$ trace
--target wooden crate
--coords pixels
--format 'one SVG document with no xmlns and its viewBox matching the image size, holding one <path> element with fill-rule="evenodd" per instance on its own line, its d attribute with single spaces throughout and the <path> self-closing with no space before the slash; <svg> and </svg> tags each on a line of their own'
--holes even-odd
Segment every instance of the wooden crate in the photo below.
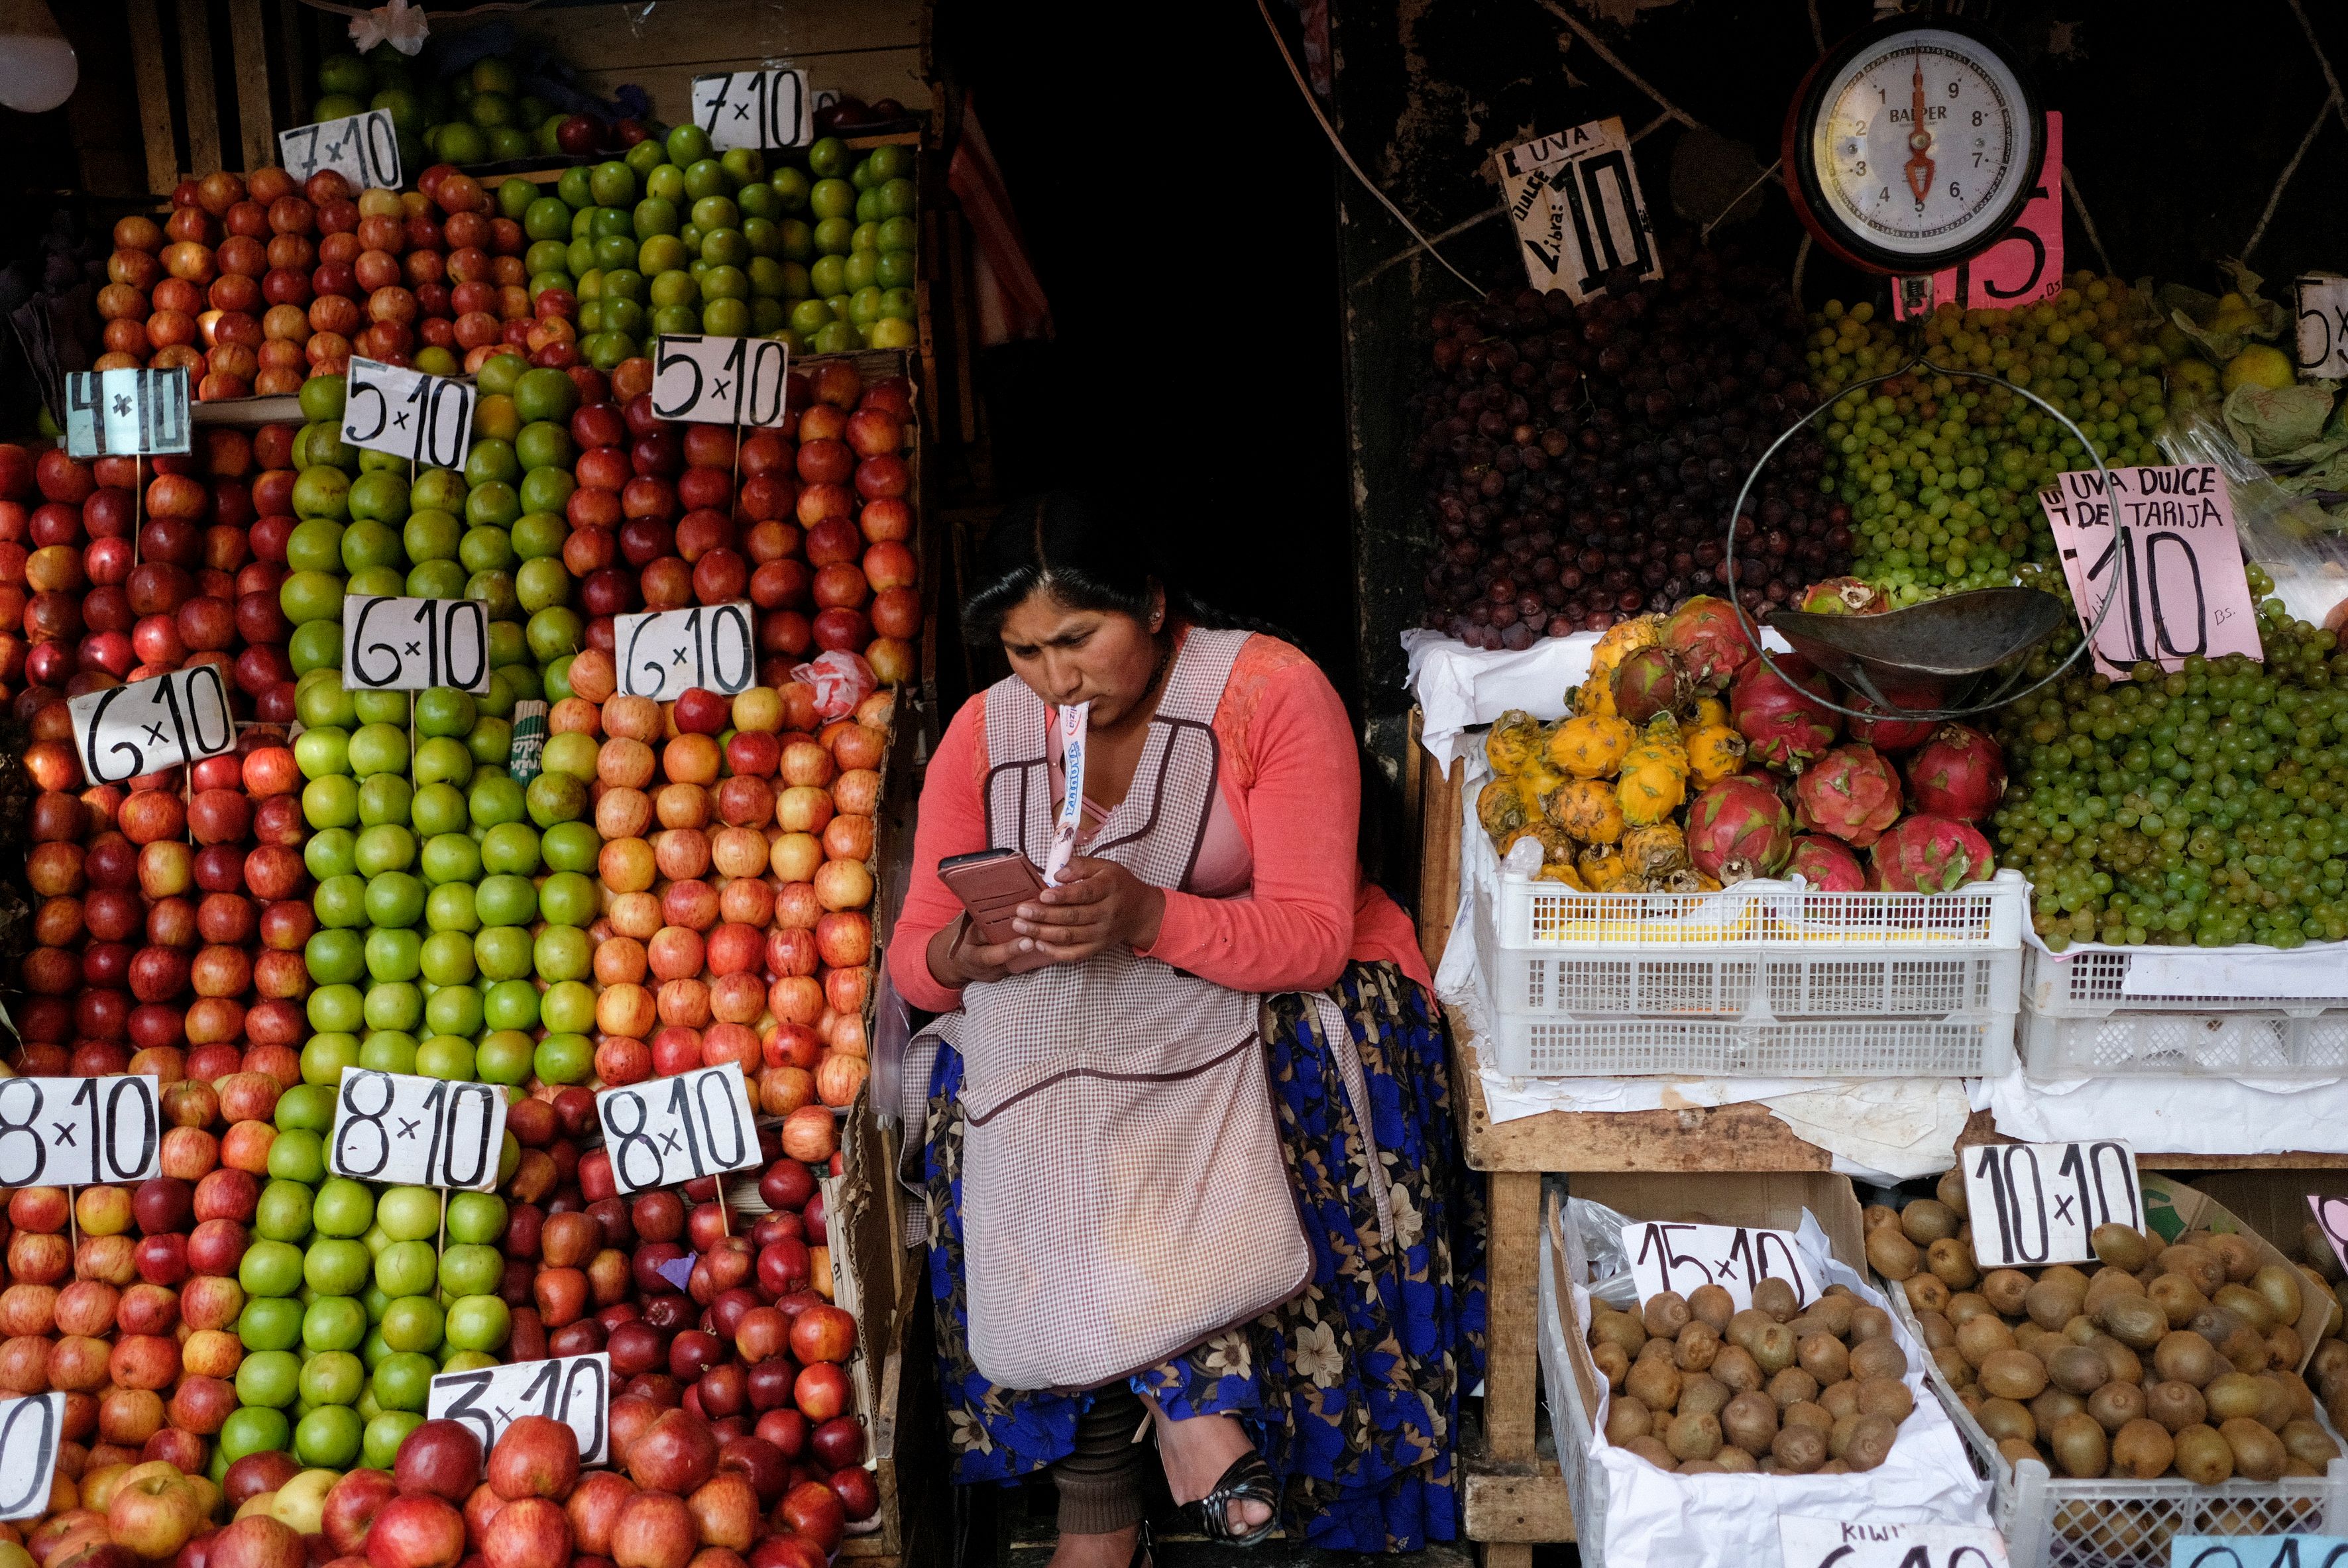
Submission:
<svg viewBox="0 0 2348 1568">
<path fill-rule="evenodd" d="M 130 194 L 119 186 L 130 168 L 144 169 L 137 190 L 165 196 L 181 181 L 225 170 L 245 172 L 277 162 L 276 133 L 305 119 L 317 54 L 314 14 L 292 0 L 121 0 L 121 36 L 128 38 L 131 73 L 121 93 L 94 96 L 74 122 L 87 184 L 100 194 Z"/>
</svg>

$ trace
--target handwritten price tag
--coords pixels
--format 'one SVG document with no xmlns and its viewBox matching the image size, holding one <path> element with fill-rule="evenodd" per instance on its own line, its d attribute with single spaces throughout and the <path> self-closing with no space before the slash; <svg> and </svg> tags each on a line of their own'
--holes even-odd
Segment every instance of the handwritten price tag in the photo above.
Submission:
<svg viewBox="0 0 2348 1568">
<path fill-rule="evenodd" d="M 1780 1514 L 1779 1528 L 1784 1568 L 2004 1568 L 2009 1561 L 2003 1539 L 1995 1530 L 1983 1526 L 1867 1523 Z"/>
<path fill-rule="evenodd" d="M 416 691 L 442 686 L 476 693 L 489 690 L 486 601 L 348 595 L 345 597 L 343 664 L 344 684 L 355 689 Z"/>
<path fill-rule="evenodd" d="M 358 115 L 294 128 L 279 133 L 282 165 L 296 181 L 304 181 L 323 169 L 339 172 L 356 188 L 398 189 L 402 180 L 396 129 L 389 110 L 373 109 Z"/>
<path fill-rule="evenodd" d="M 792 67 L 753 71 L 698 76 L 693 79 L 691 96 L 693 119 L 709 137 L 714 150 L 794 148 L 812 141 L 815 100 L 805 72 Z"/>
<path fill-rule="evenodd" d="M 2112 469 L 2115 495 L 2104 496 L 2102 477 L 2092 469 L 2068 472 L 2038 497 L 2055 540 L 2083 628 L 2093 626 L 2107 597 L 2117 595 L 2093 648 L 2096 663 L 2106 676 L 2125 679 L 2129 665 L 2148 660 L 2174 671 L 2192 654 L 2212 658 L 2230 653 L 2262 658 L 2255 615 L 2230 501 L 2221 475 L 2214 465 Z"/>
<path fill-rule="evenodd" d="M 2015 307 L 2054 296 L 2064 285 L 2062 148 L 2062 115 L 2051 110 L 2046 113 L 2046 151 L 2036 185 L 2013 227 L 1982 252 L 1959 266 L 1931 275 L 1929 294 L 1919 289 L 1912 299 L 1904 288 L 1894 288 L 1895 318 L 1902 320 L 1927 315 L 1940 305 L 1952 303 L 1963 309 Z"/>
<path fill-rule="evenodd" d="M 102 1078 L 21 1078 L 0 1080 L 0 1184 L 12 1188 L 36 1184 L 69 1187 L 143 1180 L 160 1174 L 160 1078 L 147 1076 L 113 1076 Z"/>
<path fill-rule="evenodd" d="M 191 446 L 189 375 L 183 366 L 165 369 L 143 368 L 68 373 L 66 377 L 66 430 L 67 455 L 77 458 L 189 452 Z"/>
<path fill-rule="evenodd" d="M 1763 1278 L 1780 1278 L 1794 1285 L 1799 1305 L 1818 1298 L 1821 1289 L 1802 1258 L 1797 1237 L 1791 1232 L 1691 1223 L 1633 1222 L 1621 1228 L 1621 1242 L 1632 1264 L 1632 1276 L 1642 1300 L 1669 1290 L 1684 1296 L 1705 1284 L 1726 1288 L 1738 1309 L 1750 1307 L 1753 1285 Z"/>
<path fill-rule="evenodd" d="M 2315 1222 L 2323 1233 L 2344 1269 L 2348 1269 L 2348 1199 L 2311 1194 L 2307 1201 L 2313 1213 Z"/>
<path fill-rule="evenodd" d="M 475 389 L 466 382 L 355 357 L 349 364 L 342 438 L 353 445 L 438 467 L 461 469 L 468 449 L 476 398 Z"/>
<path fill-rule="evenodd" d="M 48 1510 L 61 1444 L 67 1394 L 59 1391 L 0 1403 L 0 1520 L 15 1521 L 37 1518 Z"/>
<path fill-rule="evenodd" d="M 360 1180 L 488 1191 L 496 1186 L 507 1110 L 506 1097 L 491 1086 L 346 1067 L 342 1070 L 328 1150 L 328 1167 L 336 1174 Z"/>
<path fill-rule="evenodd" d="M 2170 1568 L 2339 1568 L 2348 1562 L 2348 1539 L 2329 1536 L 2286 1534 L 2282 1535 L 2230 1536 L 2179 1535 L 2171 1539 Z"/>
<path fill-rule="evenodd" d="M 2348 378 L 2348 278 L 2333 273 L 2312 273 L 2298 276 L 2293 284 L 2296 318 L 2295 346 L 2299 377 L 2302 380 Z"/>
<path fill-rule="evenodd" d="M 756 677 L 756 648 L 750 604 L 738 601 L 721 605 L 617 616 L 614 637 L 620 653 L 620 689 L 625 694 L 668 701 L 694 686 L 732 696 L 748 688 Z"/>
<path fill-rule="evenodd" d="M 182 763 L 226 754 L 234 748 L 234 727 L 219 665 L 203 665 L 69 699 L 68 713 L 76 747 L 91 784 L 118 783 Z"/>
<path fill-rule="evenodd" d="M 656 339 L 653 411 L 662 418 L 763 427 L 778 426 L 784 417 L 788 366 L 788 347 L 779 340 L 665 334 Z"/>
<path fill-rule="evenodd" d="M 1592 285 L 1599 275 L 1624 267 L 1633 268 L 1641 281 L 1660 278 L 1663 271 L 1622 121 L 1611 117 L 1502 150 L 1496 156 L 1509 211 L 1529 282 L 1535 290 L 1562 289 L 1578 303 L 1601 288 Z"/>
<path fill-rule="evenodd" d="M 2092 1261 L 2092 1230 L 2114 1222 L 2143 1232 L 2145 1218 L 2133 1150 L 2125 1141 L 2103 1140 L 2095 1142 L 1983 1145 L 1962 1152 L 1966 1199 L 1972 1218 L 1975 1257 L 1982 1269 Z"/>
<path fill-rule="evenodd" d="M 738 1066 L 727 1063 L 638 1085 L 607 1089 L 594 1097 L 617 1192 L 623 1196 L 654 1188 L 675 1186 L 705 1176 L 746 1168 L 759 1162 L 760 1150 L 746 1081 Z"/>
<path fill-rule="evenodd" d="M 592 1466 L 604 1462 L 608 1442 L 607 1409 L 611 1377 L 608 1354 L 596 1352 L 433 1376 L 427 1388 L 427 1416 L 433 1419 L 453 1419 L 470 1425 L 481 1438 L 484 1451 L 493 1448 L 506 1429 L 523 1415 L 541 1415 L 570 1425 L 578 1438 L 582 1463 Z"/>
</svg>

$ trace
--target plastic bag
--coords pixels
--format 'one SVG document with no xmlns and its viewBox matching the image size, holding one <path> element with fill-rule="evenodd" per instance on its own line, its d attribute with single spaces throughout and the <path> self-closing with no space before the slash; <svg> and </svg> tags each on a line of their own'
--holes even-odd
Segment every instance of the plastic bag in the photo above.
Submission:
<svg viewBox="0 0 2348 1568">
<path fill-rule="evenodd" d="M 1588 1264 L 1591 1276 L 1586 1285 L 1592 1299 L 1620 1310 L 1638 1311 L 1640 1300 L 1629 1257 L 1621 1244 L 1622 1228 L 1632 1222 L 1630 1217 L 1591 1200 L 1569 1197 L 1566 1216 L 1577 1232 L 1581 1253 Z"/>
<path fill-rule="evenodd" d="M 2198 410 L 2171 420 L 2158 438 L 2165 456 L 2174 464 L 2214 464 L 2225 478 L 2245 556 L 2265 569 L 2275 583 L 2275 592 L 2294 617 L 2318 624 L 2348 593 L 2348 541 L 2340 536 L 2341 524 L 2312 499 L 2291 495 L 2240 449 L 2218 424 Z"/>
<path fill-rule="evenodd" d="M 880 685 L 878 677 L 861 655 L 842 650 L 831 650 L 821 655 L 809 663 L 795 666 L 790 673 L 793 679 L 811 686 L 814 692 L 817 715 L 827 720 L 849 717 Z"/>
</svg>

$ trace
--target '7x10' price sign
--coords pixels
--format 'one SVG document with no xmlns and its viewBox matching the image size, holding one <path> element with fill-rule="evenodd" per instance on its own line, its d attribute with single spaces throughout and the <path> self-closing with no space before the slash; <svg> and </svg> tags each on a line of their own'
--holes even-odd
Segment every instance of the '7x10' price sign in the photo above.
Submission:
<svg viewBox="0 0 2348 1568">
<path fill-rule="evenodd" d="M 189 372 L 183 367 L 123 368 L 94 372 L 72 372 L 66 375 L 66 432 L 67 455 L 77 458 L 186 453 L 191 449 Z"/>
<path fill-rule="evenodd" d="M 785 149 L 805 145 L 812 139 L 814 101 L 805 72 L 791 67 L 695 77 L 691 87 L 693 119 L 708 136 L 715 150 Z"/>
<path fill-rule="evenodd" d="M 508 1109 L 504 1094 L 493 1086 L 345 1067 L 341 1076 L 328 1150 L 328 1168 L 336 1174 L 358 1180 L 475 1191 L 495 1189 Z"/>
<path fill-rule="evenodd" d="M 2039 1144 L 1985 1144 L 1961 1152 L 1975 1255 L 1983 1270 L 2093 1260 L 2092 1232 L 2105 1223 L 2117 1223 L 2139 1232 L 2145 1230 L 2145 1216 L 2135 1157 L 2128 1143 L 2110 1140 Z"/>
<path fill-rule="evenodd" d="M 71 698 L 67 709 L 77 751 L 91 784 L 115 784 L 171 767 L 228 753 L 234 748 L 234 728 L 220 666 L 208 664 Z"/>
<path fill-rule="evenodd" d="M 388 109 L 372 109 L 357 115 L 293 128 L 279 133 L 282 165 L 294 179 L 304 181 L 320 170 L 330 170 L 342 174 L 354 187 L 396 190 L 402 182 L 396 125 Z"/>
<path fill-rule="evenodd" d="M 140 1181 L 160 1174 L 160 1140 L 162 1133 L 159 1078 L 147 1076 L 112 1076 L 98 1078 L 17 1078 L 0 1080 L 0 1186 L 77 1186 Z"/>
<path fill-rule="evenodd" d="M 350 361 L 341 438 L 350 444 L 436 467 L 461 469 L 468 449 L 476 398 L 474 387 L 463 381 L 355 357 Z"/>
<path fill-rule="evenodd" d="M 784 418 L 788 372 L 788 348 L 781 340 L 664 334 L 655 340 L 654 412 L 664 419 L 768 428 L 779 425 Z"/>
<path fill-rule="evenodd" d="M 750 604 L 738 601 L 725 604 L 618 616 L 614 630 L 619 659 L 619 683 L 622 693 L 668 701 L 695 686 L 731 696 L 747 689 L 756 677 L 757 652 Z"/>
<path fill-rule="evenodd" d="M 523 1416 L 539 1415 L 568 1424 L 577 1437 L 582 1464 L 592 1466 L 604 1462 L 608 1443 L 607 1408 L 611 1384 L 609 1356 L 600 1352 L 434 1376 L 428 1384 L 427 1418 L 467 1423 L 479 1435 L 485 1451 L 492 1449 L 508 1427 Z"/>
<path fill-rule="evenodd" d="M 595 1099 L 616 1190 L 623 1196 L 757 1165 L 760 1150 L 746 1080 L 738 1066 L 730 1064 L 602 1091 Z"/>
</svg>

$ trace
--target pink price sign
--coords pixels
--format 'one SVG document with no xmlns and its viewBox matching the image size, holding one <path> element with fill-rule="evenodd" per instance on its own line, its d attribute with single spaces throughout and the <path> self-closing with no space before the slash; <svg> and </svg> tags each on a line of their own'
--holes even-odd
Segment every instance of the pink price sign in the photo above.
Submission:
<svg viewBox="0 0 2348 1568">
<path fill-rule="evenodd" d="M 2062 115 L 2053 110 L 2046 113 L 2046 150 L 2037 183 L 2013 226 L 1981 253 L 1955 268 L 1932 274 L 1929 303 L 1910 304 L 1906 290 L 1893 288 L 1894 315 L 1901 321 L 1926 315 L 1941 304 L 1953 303 L 1962 309 L 1992 309 L 2023 306 L 2054 296 L 2064 285 L 2062 154 Z"/>
<path fill-rule="evenodd" d="M 2130 665 L 2149 660 L 2173 671 L 2194 654 L 2211 658 L 2234 652 L 2261 660 L 2256 617 L 2229 496 L 2222 477 L 2213 465 L 2112 469 L 2113 495 L 2106 496 L 2101 475 L 2092 469 L 2066 472 L 2038 498 L 2050 524 L 2083 628 L 2093 628 L 2108 597 L 2114 600 L 2092 650 L 2098 669 L 2116 679 L 2126 679 Z"/>
</svg>

